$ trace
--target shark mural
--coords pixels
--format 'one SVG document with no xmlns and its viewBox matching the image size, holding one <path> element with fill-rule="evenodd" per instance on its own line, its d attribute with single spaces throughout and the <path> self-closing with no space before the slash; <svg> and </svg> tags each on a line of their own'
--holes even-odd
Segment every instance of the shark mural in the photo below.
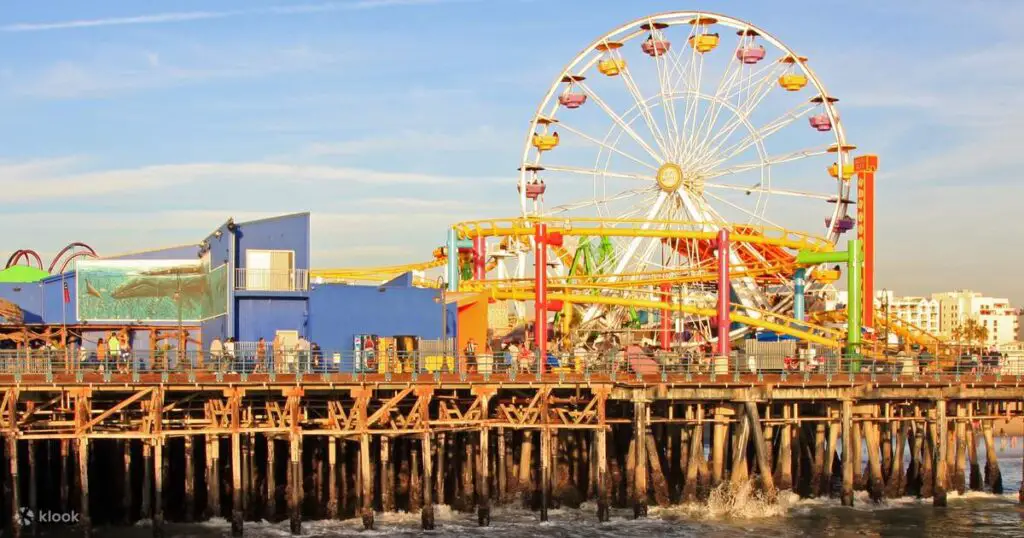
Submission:
<svg viewBox="0 0 1024 538">
<path fill-rule="evenodd" d="M 154 322 L 184 321 L 195 322 L 223 315 L 227 312 L 228 292 L 227 265 L 211 269 L 200 260 L 83 260 L 77 264 L 77 297 L 78 319 L 86 321 L 131 321 Z"/>
</svg>

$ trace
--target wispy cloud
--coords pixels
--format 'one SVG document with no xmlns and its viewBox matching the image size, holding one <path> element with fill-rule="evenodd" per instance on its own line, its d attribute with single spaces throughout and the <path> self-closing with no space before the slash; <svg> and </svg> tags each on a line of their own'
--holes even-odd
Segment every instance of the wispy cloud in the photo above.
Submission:
<svg viewBox="0 0 1024 538">
<path fill-rule="evenodd" d="M 56 199 L 77 199 L 144 191 L 155 191 L 172 187 L 186 190 L 191 184 L 212 182 L 244 185 L 248 182 L 271 181 L 281 184 L 295 184 L 304 188 L 314 187 L 318 184 L 414 185 L 438 185 L 455 183 L 457 178 L 410 172 L 397 172 L 334 166 L 260 162 L 221 163 L 217 162 L 154 165 L 93 171 L 77 171 L 67 165 L 71 162 L 63 158 L 51 161 L 32 161 L 25 163 L 0 163 L 0 174 L 4 187 L 4 203 Z"/>
<path fill-rule="evenodd" d="M 304 153 L 313 156 L 342 156 L 392 153 L 397 150 L 405 152 L 440 152 L 494 150 L 508 147 L 519 143 L 522 137 L 521 133 L 501 132 L 486 126 L 454 132 L 448 131 L 430 131 L 404 130 L 396 133 L 335 142 L 320 142 L 309 145 Z"/>
<path fill-rule="evenodd" d="M 259 8 L 218 11 L 204 11 L 170 12 L 130 16 L 71 20 L 33 23 L 29 22 L 10 24 L 0 27 L 1 32 L 36 32 L 118 26 L 166 24 L 247 16 L 274 15 L 295 15 L 354 10 L 366 10 L 391 7 L 455 3 L 475 0 L 358 0 L 346 2 L 327 2 L 315 4 L 282 5 Z"/>
</svg>

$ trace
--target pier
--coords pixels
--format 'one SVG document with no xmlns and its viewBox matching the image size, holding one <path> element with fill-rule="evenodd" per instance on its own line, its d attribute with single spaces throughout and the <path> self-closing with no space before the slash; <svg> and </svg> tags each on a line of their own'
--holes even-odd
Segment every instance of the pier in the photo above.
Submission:
<svg viewBox="0 0 1024 538">
<path fill-rule="evenodd" d="M 430 371 L 421 367 L 359 373 L 319 371 L 240 373 L 199 369 L 115 372 L 49 370 L 0 373 L 0 429 L 3 433 L 4 487 L 9 494 L 2 513 L 14 536 L 28 536 L 15 515 L 22 508 L 77 514 L 77 523 L 87 535 L 94 524 L 128 524 L 150 518 L 154 536 L 163 536 L 166 521 L 191 522 L 218 516 L 230 520 L 233 535 L 241 535 L 247 521 L 289 519 L 292 533 L 301 533 L 303 521 L 359 517 L 366 528 L 374 528 L 375 513 L 399 510 L 422 513 L 422 528 L 435 528 L 434 508 L 438 503 L 477 513 L 480 526 L 491 523 L 491 506 L 515 503 L 534 509 L 542 522 L 552 507 L 578 507 L 585 501 L 596 502 L 596 518 L 607 521 L 610 507 L 630 508 L 636 517 L 645 517 L 648 506 L 702 501 L 715 489 L 750 483 L 766 500 L 787 489 L 806 497 L 837 497 L 852 506 L 855 491 L 868 491 L 874 501 L 909 495 L 932 498 L 935 506 L 945 506 L 948 491 L 1003 491 L 993 437 L 993 420 L 1024 416 L 1020 375 L 975 371 L 880 372 L 857 362 L 840 360 L 832 370 L 747 372 L 728 363 L 721 369 L 684 371 L 660 361 L 661 368 L 646 371 L 594 358 L 574 367 L 507 369 L 451 359 L 452 369 Z M 984 441 L 984 454 L 975 449 L 978 438 Z"/>
</svg>

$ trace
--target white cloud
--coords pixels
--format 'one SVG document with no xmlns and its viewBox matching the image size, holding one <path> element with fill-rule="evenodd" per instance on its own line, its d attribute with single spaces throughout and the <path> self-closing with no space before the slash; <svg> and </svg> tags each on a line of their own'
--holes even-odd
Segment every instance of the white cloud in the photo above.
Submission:
<svg viewBox="0 0 1024 538">
<path fill-rule="evenodd" d="M 492 150 L 508 147 L 521 141 L 522 135 L 518 133 L 510 133 L 499 132 L 487 126 L 477 128 L 458 131 L 432 131 L 428 132 L 409 129 L 385 136 L 375 136 L 343 141 L 314 143 L 307 147 L 304 153 L 314 156 L 340 156 L 388 153 L 397 151 L 423 153 Z"/>
<path fill-rule="evenodd" d="M 169 188 L 188 189 L 192 184 L 212 182 L 229 183 L 242 187 L 252 181 L 273 181 L 278 184 L 295 184 L 309 189 L 319 184 L 413 185 L 442 185 L 457 182 L 457 178 L 410 172 L 394 172 L 346 167 L 263 162 L 218 163 L 219 162 L 152 165 L 129 168 L 92 171 L 78 171 L 67 166 L 71 161 L 63 158 L 50 161 L 30 161 L 22 163 L 0 163 L 0 179 L 4 187 L 3 201 L 7 203 L 67 199 L 84 199 L 143 191 L 156 191 Z"/>
</svg>

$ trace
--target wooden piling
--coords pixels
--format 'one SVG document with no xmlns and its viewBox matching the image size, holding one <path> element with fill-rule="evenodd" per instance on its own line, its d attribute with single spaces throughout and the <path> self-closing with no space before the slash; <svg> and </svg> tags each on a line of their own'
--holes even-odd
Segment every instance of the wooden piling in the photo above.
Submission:
<svg viewBox="0 0 1024 538">
<path fill-rule="evenodd" d="M 152 492 L 153 485 L 152 482 L 154 468 L 153 463 L 151 440 L 142 440 L 143 458 L 143 471 L 140 501 L 140 517 L 152 519 L 153 515 Z"/>
<path fill-rule="evenodd" d="M 864 472 L 863 459 L 863 455 L 865 440 L 865 430 L 862 423 L 855 422 L 853 425 L 853 448 L 852 457 L 854 473 L 854 490 L 865 490 L 867 487 L 867 479 Z"/>
<path fill-rule="evenodd" d="M 204 515 L 206 519 L 221 516 L 220 492 L 221 488 L 220 479 L 220 441 L 218 437 L 214 435 L 206 434 L 206 446 L 205 459 L 207 498 Z"/>
<path fill-rule="evenodd" d="M 195 477 L 194 466 L 193 437 L 189 435 L 184 437 L 184 463 L 185 467 L 184 486 L 184 518 L 185 522 L 193 522 L 195 519 Z"/>
<path fill-rule="evenodd" d="M 610 515 L 610 510 L 611 492 L 608 473 L 607 448 L 607 428 L 603 425 L 604 421 L 604 410 L 602 405 L 600 421 L 601 425 L 598 429 L 594 430 L 595 442 L 595 446 L 597 485 L 597 516 L 599 522 L 605 522 L 609 521 Z"/>
<path fill-rule="evenodd" d="M 638 390 L 633 396 L 634 406 L 634 422 L 633 439 L 635 448 L 634 455 L 636 459 L 635 466 L 633 507 L 634 511 L 634 519 L 642 518 L 647 516 L 647 507 L 648 485 L 647 481 L 648 471 L 647 450 L 645 450 L 645 440 L 647 429 L 647 419 L 648 407 L 641 394 Z"/>
<path fill-rule="evenodd" d="M 7 477 L 8 483 L 5 488 L 11 492 L 10 505 L 9 503 L 12 536 L 16 538 L 21 537 L 21 521 L 19 514 L 21 507 L 20 494 L 19 464 L 17 438 L 13 432 L 7 435 L 7 455 L 9 462 L 9 473 Z"/>
<path fill-rule="evenodd" d="M 550 467 L 551 451 L 551 431 L 545 427 L 540 432 L 541 439 L 540 446 L 540 521 L 548 521 L 548 510 L 550 501 L 551 473 Z"/>
<path fill-rule="evenodd" d="M 749 423 L 752 434 L 757 461 L 760 483 L 762 492 L 770 499 L 774 498 L 776 493 L 772 474 L 772 469 L 770 459 L 771 455 L 763 431 L 760 426 L 759 412 L 755 401 L 746 401 L 746 416 Z"/>
<path fill-rule="evenodd" d="M 433 459 L 431 453 L 432 435 L 429 431 L 423 433 L 421 439 L 421 446 L 423 469 L 423 506 L 421 512 L 421 525 L 423 530 L 433 530 L 435 526 L 434 497 L 434 485 L 432 480 L 433 472 Z M 441 459 L 442 450 L 438 450 L 439 455 L 437 459 Z"/>
<path fill-rule="evenodd" d="M 244 457 L 246 474 L 244 480 L 244 501 L 247 511 L 250 516 L 251 520 L 260 521 L 262 514 L 258 485 L 259 481 L 258 474 L 258 465 L 256 461 L 256 446 L 257 438 L 255 433 L 250 432 L 244 445 L 245 453 Z"/>
<path fill-rule="evenodd" d="M 409 513 L 413 513 L 422 509 L 423 503 L 423 484 L 421 476 L 421 452 L 420 447 L 413 440 L 409 439 L 406 444 L 410 445 L 409 456 L 410 460 L 409 469 L 409 486 L 408 490 L 409 508 Z M 427 459 L 431 458 L 428 454 Z"/>
<path fill-rule="evenodd" d="M 489 457 L 490 453 L 489 442 L 489 430 L 487 424 L 489 413 L 489 393 L 479 395 L 482 422 L 479 431 L 479 447 L 478 451 L 479 463 L 477 470 L 477 488 L 478 496 L 477 500 L 478 526 L 490 526 L 491 515 L 490 508 L 490 466 Z"/>
<path fill-rule="evenodd" d="M 818 422 L 814 424 L 814 449 L 811 470 L 811 490 L 814 496 L 827 496 L 828 490 L 825 476 L 826 438 L 826 426 L 824 422 Z"/>
<path fill-rule="evenodd" d="M 791 406 L 787 404 L 783 404 L 783 423 L 780 428 L 779 441 L 779 447 L 775 472 L 775 481 L 776 485 L 779 490 L 791 490 L 793 486 L 792 463 L 792 453 L 793 449 L 792 444 L 793 434 Z"/>
<path fill-rule="evenodd" d="M 533 437 L 536 432 L 532 430 L 522 430 L 522 440 L 520 444 L 519 462 L 518 467 L 519 473 L 517 478 L 523 505 L 526 508 L 532 508 L 534 493 L 536 489 L 533 477 L 532 457 L 534 452 L 533 445 Z"/>
<path fill-rule="evenodd" d="M 934 468 L 936 447 L 935 442 L 935 427 L 926 420 L 920 424 L 922 432 L 922 450 L 920 471 L 921 481 L 920 496 L 925 498 L 933 496 L 934 490 Z M 929 411 L 928 415 L 932 415 L 932 411 Z"/>
<path fill-rule="evenodd" d="M 727 440 L 728 426 L 727 418 L 723 406 L 716 406 L 714 413 L 714 420 L 712 446 L 712 487 L 716 487 L 723 482 L 725 473 L 725 444 Z"/>
<path fill-rule="evenodd" d="M 735 416 L 737 421 L 734 425 L 733 429 L 732 456 L 730 479 L 731 484 L 736 485 L 742 484 L 748 480 L 747 450 L 752 433 L 750 423 L 746 418 L 746 413 L 742 404 L 735 408 Z"/>
<path fill-rule="evenodd" d="M 79 512 L 80 510 L 79 523 L 83 535 L 88 536 L 91 534 L 90 502 L 89 493 L 89 441 L 88 437 L 79 437 L 77 441 L 78 463 L 80 495 Z M 16 450 L 12 457 L 16 460 Z M 16 467 L 16 461 L 11 464 Z"/>
<path fill-rule="evenodd" d="M 266 439 L 267 451 L 267 456 L 265 482 L 266 517 L 271 521 L 277 521 L 277 483 L 276 448 L 276 438 L 272 435 L 268 435 Z"/>
<path fill-rule="evenodd" d="M 121 489 L 122 505 L 122 509 L 121 520 L 124 525 L 130 525 L 132 521 L 133 493 L 131 474 L 131 439 L 125 439 L 120 441 L 122 452 L 122 485 Z"/>
<path fill-rule="evenodd" d="M 361 507 L 360 511 L 364 529 L 373 529 L 374 525 L 374 514 L 372 506 L 373 495 L 372 494 L 372 486 L 373 476 L 370 470 L 370 438 L 369 434 L 364 432 L 360 436 L 360 453 Z"/>
<path fill-rule="evenodd" d="M 974 414 L 973 403 L 968 409 L 967 440 L 969 464 L 969 486 L 972 491 L 983 491 L 983 484 L 977 447 L 978 438 L 977 433 L 976 422 L 973 417 Z"/>
<path fill-rule="evenodd" d="M 661 466 L 659 446 L 653 434 L 649 430 L 645 436 L 650 481 L 652 489 L 654 493 L 655 502 L 661 507 L 668 507 L 670 502 L 668 486 L 666 479 Z"/>
<path fill-rule="evenodd" d="M 993 420 L 982 420 L 982 434 L 985 444 L 986 457 L 985 472 L 985 484 L 988 490 L 994 494 L 1003 494 L 1003 488 L 1001 472 L 999 465 L 993 434 Z"/>
<path fill-rule="evenodd" d="M 867 446 L 869 467 L 868 488 L 869 495 L 872 501 L 877 503 L 882 501 L 884 490 L 884 485 L 882 465 L 881 464 L 880 429 L 878 424 L 870 422 L 863 422 L 862 427 L 864 431 Z"/>
<path fill-rule="evenodd" d="M 301 534 L 302 515 L 301 513 L 303 490 L 303 474 L 301 454 L 301 436 L 294 430 L 289 434 L 290 455 L 291 483 L 289 483 L 288 502 L 290 532 L 294 535 Z"/>
<path fill-rule="evenodd" d="M 508 501 L 508 468 L 509 454 L 505 454 L 508 448 L 505 428 L 499 427 L 497 431 L 497 446 L 496 450 L 497 462 L 496 468 L 497 474 L 497 488 L 496 497 L 500 505 Z"/>
<path fill-rule="evenodd" d="M 232 459 L 231 463 L 232 475 L 232 512 L 231 531 L 233 536 L 242 536 L 243 530 L 243 520 L 242 485 L 241 438 L 241 434 L 236 431 L 231 435 L 231 443 Z"/>
<path fill-rule="evenodd" d="M 946 410 L 946 400 L 938 399 L 935 403 L 935 442 L 934 465 L 933 504 L 937 507 L 945 507 L 947 503 L 947 494 L 948 484 L 947 480 L 948 464 L 948 444 Z"/>
<path fill-rule="evenodd" d="M 967 421 L 966 402 L 960 400 L 956 406 L 956 419 L 954 428 L 956 443 L 955 447 L 950 447 L 952 452 L 955 456 L 955 462 L 953 466 L 953 481 L 951 487 L 956 489 L 958 495 L 963 495 L 966 489 L 967 434 L 966 433 Z"/>
<path fill-rule="evenodd" d="M 843 400 L 841 404 L 841 419 L 843 446 L 841 502 L 843 506 L 854 506 L 854 467 L 860 464 L 853 459 L 854 449 L 854 431 L 852 401 L 848 400 Z"/>
<path fill-rule="evenodd" d="M 337 439 L 328 436 L 325 440 L 327 444 L 328 451 L 327 480 L 327 494 L 326 519 L 334 519 L 338 518 L 337 459 Z"/>
<path fill-rule="evenodd" d="M 347 444 L 346 440 L 342 438 L 337 440 L 339 445 L 338 450 L 339 454 L 340 476 L 339 482 L 340 486 L 339 496 L 340 496 L 338 517 L 342 520 L 348 512 L 348 508 L 350 504 L 350 492 L 348 487 L 349 481 L 349 464 L 346 446 Z"/>
<path fill-rule="evenodd" d="M 27 447 L 29 478 L 28 506 L 31 513 L 35 515 L 39 514 L 38 481 L 38 471 L 36 463 L 37 452 L 37 446 L 36 441 L 32 440 L 26 441 Z M 39 536 L 40 532 L 40 524 L 37 517 L 32 519 L 32 526 L 31 531 L 34 536 Z"/>
<path fill-rule="evenodd" d="M 394 484 L 394 464 L 391 454 L 391 439 L 385 435 L 379 437 L 380 445 L 380 487 L 381 507 L 383 512 L 390 513 L 395 511 Z"/>
<path fill-rule="evenodd" d="M 164 457 L 164 445 L 166 441 L 162 436 L 153 440 L 154 466 L 153 472 L 154 480 L 154 488 L 153 509 L 152 523 L 153 535 L 158 538 L 163 536 L 164 532 L 164 522 L 165 500 L 163 492 L 163 485 L 166 478 L 166 467 Z"/>
<path fill-rule="evenodd" d="M 696 414 L 697 422 L 691 426 L 691 431 L 689 435 L 688 459 L 686 465 L 686 472 L 681 499 L 683 503 L 691 503 L 697 500 L 698 490 L 698 473 L 699 475 L 704 450 L 703 439 L 704 435 L 703 422 L 703 408 L 701 404 L 698 404 Z"/>
<path fill-rule="evenodd" d="M 60 506 L 62 511 L 66 512 L 70 512 L 71 508 L 69 504 L 69 486 L 72 479 L 69 475 L 69 439 L 60 439 L 59 443 L 60 457 L 61 462 L 60 467 L 60 479 L 59 483 L 60 493 Z"/>
<path fill-rule="evenodd" d="M 832 496 L 832 487 L 833 469 L 838 456 L 838 447 L 841 428 L 841 420 L 833 420 L 832 411 L 828 407 L 828 415 L 829 419 L 828 430 L 828 445 L 827 445 L 823 471 L 823 479 L 819 489 L 819 494 L 823 496 Z"/>
</svg>

